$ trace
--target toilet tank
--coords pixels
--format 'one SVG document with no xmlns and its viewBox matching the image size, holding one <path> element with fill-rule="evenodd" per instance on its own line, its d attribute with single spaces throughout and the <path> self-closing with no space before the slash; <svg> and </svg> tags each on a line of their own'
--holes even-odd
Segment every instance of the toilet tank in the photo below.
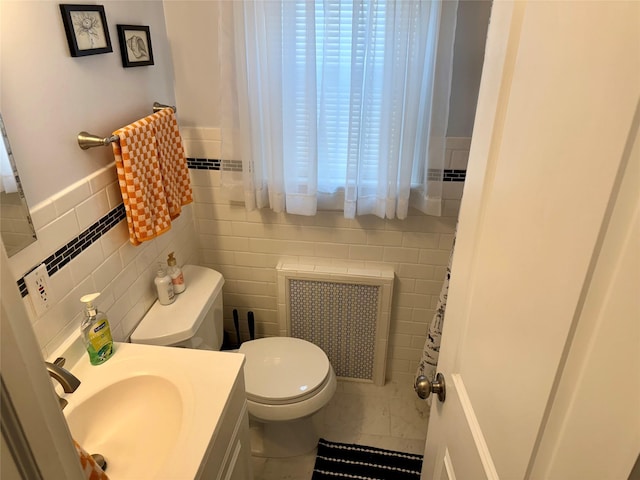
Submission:
<svg viewBox="0 0 640 480">
<path fill-rule="evenodd" d="M 224 279 L 220 273 L 209 268 L 191 265 L 185 265 L 182 269 L 187 287 L 184 292 L 176 296 L 176 300 L 171 305 L 161 305 L 157 300 L 152 306 L 131 335 L 130 339 L 132 343 L 136 343 L 210 350 L 219 350 L 223 340 L 223 310 L 222 287 L 224 283 Z"/>
</svg>

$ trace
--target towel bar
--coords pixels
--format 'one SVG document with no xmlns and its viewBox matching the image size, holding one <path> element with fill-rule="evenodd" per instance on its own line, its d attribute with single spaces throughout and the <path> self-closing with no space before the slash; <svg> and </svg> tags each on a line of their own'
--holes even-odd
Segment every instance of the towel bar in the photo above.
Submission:
<svg viewBox="0 0 640 480">
<path fill-rule="evenodd" d="M 119 137 L 115 135 L 107 137 L 102 137 L 83 131 L 77 135 L 78 143 L 81 149 L 86 150 L 90 148 L 101 146 L 107 146 L 112 143 L 119 141 Z M 165 108 L 171 108 L 175 113 L 177 110 L 175 106 L 165 105 L 154 101 L 153 108 L 154 113 L 155 113 Z"/>
</svg>

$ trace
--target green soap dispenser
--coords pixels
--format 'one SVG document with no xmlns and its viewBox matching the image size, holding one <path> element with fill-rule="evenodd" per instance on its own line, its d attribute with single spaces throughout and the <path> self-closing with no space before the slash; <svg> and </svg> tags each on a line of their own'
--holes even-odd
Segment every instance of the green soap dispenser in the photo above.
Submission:
<svg viewBox="0 0 640 480">
<path fill-rule="evenodd" d="M 92 365 L 100 365 L 109 359 L 113 353 L 113 342 L 111 333 L 109 323 L 105 314 L 94 307 L 93 302 L 101 293 L 93 293 L 81 297 L 81 302 L 85 304 L 85 317 L 81 324 L 81 329 L 82 337 Z"/>
</svg>

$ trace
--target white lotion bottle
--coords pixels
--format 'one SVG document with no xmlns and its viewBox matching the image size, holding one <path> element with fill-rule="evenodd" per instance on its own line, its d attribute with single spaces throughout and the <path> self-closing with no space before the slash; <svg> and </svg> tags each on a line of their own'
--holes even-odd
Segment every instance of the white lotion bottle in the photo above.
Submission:
<svg viewBox="0 0 640 480">
<path fill-rule="evenodd" d="M 183 272 L 177 264 L 176 260 L 174 256 L 174 252 L 171 252 L 168 256 L 167 262 L 168 268 L 168 273 L 172 281 L 175 293 L 178 294 L 182 293 L 186 288 Z"/>
<path fill-rule="evenodd" d="M 157 275 L 154 281 L 157 290 L 158 300 L 161 305 L 170 305 L 175 301 L 175 297 L 173 284 L 170 277 L 160 263 L 158 266 Z"/>
</svg>

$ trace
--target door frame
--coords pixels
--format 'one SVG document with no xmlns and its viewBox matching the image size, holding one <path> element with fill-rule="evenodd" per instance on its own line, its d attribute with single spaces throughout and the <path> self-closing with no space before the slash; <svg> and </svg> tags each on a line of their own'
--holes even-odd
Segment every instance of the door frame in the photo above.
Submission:
<svg viewBox="0 0 640 480">
<path fill-rule="evenodd" d="M 0 317 L 1 322 L 0 349 L 0 375 L 3 385 L 3 391 L 10 399 L 13 409 L 2 407 L 3 438 L 21 475 L 29 475 L 29 480 L 35 471 L 39 472 L 40 478 L 55 480 L 62 478 L 70 480 L 81 480 L 85 478 L 68 428 L 44 365 L 44 359 L 32 328 L 31 323 L 8 265 L 8 258 L 3 244 L 1 249 L 0 262 L 2 291 Z"/>
<path fill-rule="evenodd" d="M 457 247 L 461 240 L 470 242 L 477 237 L 485 211 L 481 200 L 485 186 L 491 183 L 496 174 L 495 168 L 488 163 L 502 137 L 505 124 L 505 113 L 511 91 L 511 83 L 520 40 L 520 33 L 526 7 L 524 2 L 495 2 L 493 6 L 477 111 L 464 195 L 459 221 Z M 638 171 L 628 169 L 634 143 L 638 153 L 638 128 L 640 108 L 636 108 L 636 113 L 629 132 L 625 132 L 627 145 L 624 156 L 616 158 L 615 170 L 610 170 L 617 177 L 609 194 L 608 206 L 599 227 L 598 240 L 593 247 L 591 257 L 581 289 L 581 293 L 569 331 L 560 364 L 556 372 L 550 372 L 554 380 L 553 386 L 535 442 L 526 474 L 528 478 L 547 478 L 536 476 L 537 472 L 543 470 L 553 454 L 547 450 L 555 445 L 555 439 L 551 437 L 552 422 L 559 422 L 561 417 L 572 412 L 566 410 L 561 414 L 551 415 L 558 406 L 556 389 L 577 380 L 567 376 L 566 365 L 569 360 L 583 362 L 584 358 L 576 359 L 577 354 L 575 336 L 576 330 L 583 327 L 581 315 L 587 292 L 592 288 L 594 271 L 600 258 L 604 235 L 617 233 L 609 230 L 611 217 L 622 179 L 627 175 L 633 177 Z M 458 303 L 450 295 L 447 307 L 449 312 L 455 309 L 455 318 L 463 320 L 445 324 L 440 361 L 452 366 L 451 359 L 457 358 L 464 345 L 459 341 L 469 322 L 469 306 L 463 301 Z M 454 281 L 467 285 L 467 278 L 472 277 L 476 267 L 477 255 L 474 249 L 466 248 L 455 252 L 452 268 L 451 290 L 455 290 Z M 438 450 L 437 444 L 430 445 L 428 437 L 425 450 L 423 478 L 432 478 L 434 465 L 443 466 L 438 460 L 443 458 L 444 452 Z M 481 431 L 478 427 L 474 432 L 480 451 L 477 460 L 483 464 L 490 478 L 498 478 Z M 629 315 L 639 314 L 637 304 L 629 300 Z M 632 449 L 629 457 L 620 462 L 625 463 L 632 457 L 630 467 L 636 459 Z M 429 433 L 440 437 L 444 432 L 433 432 L 430 424 Z M 435 400 L 432 409 L 443 408 Z M 464 295 L 457 291 L 458 298 L 466 298 L 466 289 Z M 434 478 L 440 478 L 441 472 L 435 472 Z M 636 90 L 626 90 L 627 96 Z M 625 123 L 629 111 L 625 109 Z M 627 220 L 626 226 L 631 225 L 631 220 Z M 484 445 L 486 455 L 481 454 Z M 560 428 L 557 423 L 552 428 Z"/>
</svg>

